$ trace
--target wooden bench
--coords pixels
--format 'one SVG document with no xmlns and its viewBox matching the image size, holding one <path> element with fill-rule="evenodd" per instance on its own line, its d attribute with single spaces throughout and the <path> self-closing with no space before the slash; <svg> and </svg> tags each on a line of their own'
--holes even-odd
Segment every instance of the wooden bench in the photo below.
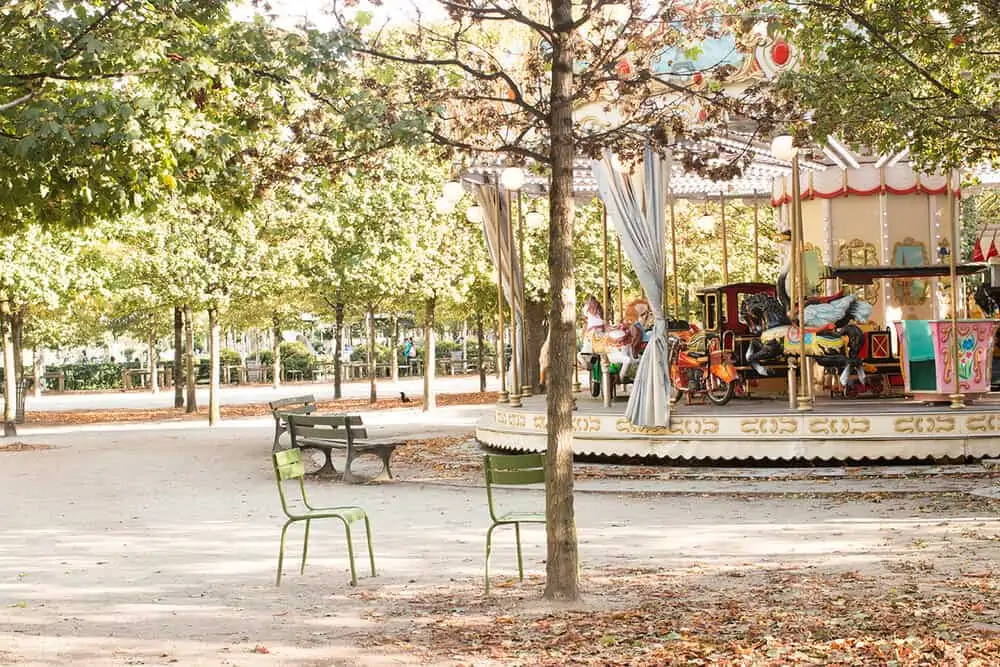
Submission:
<svg viewBox="0 0 1000 667">
<path fill-rule="evenodd" d="M 271 409 L 275 422 L 275 431 L 272 451 L 278 451 L 280 435 L 288 430 L 287 416 L 291 414 L 306 415 L 316 412 L 315 397 L 312 394 L 285 398 L 269 402 L 267 406 Z"/>
<path fill-rule="evenodd" d="M 333 464 L 332 455 L 333 450 L 346 450 L 346 460 L 341 478 L 346 482 L 366 481 L 352 473 L 352 465 L 355 459 L 364 455 L 378 456 L 382 463 L 382 471 L 375 477 L 393 479 L 390 464 L 391 455 L 396 447 L 402 445 L 403 441 L 388 439 L 378 440 L 369 438 L 360 415 L 320 415 L 288 414 L 287 419 L 291 435 L 292 446 L 302 449 L 315 449 L 323 452 L 326 459 L 324 465 L 316 472 L 320 474 L 337 475 L 338 471 Z"/>
</svg>

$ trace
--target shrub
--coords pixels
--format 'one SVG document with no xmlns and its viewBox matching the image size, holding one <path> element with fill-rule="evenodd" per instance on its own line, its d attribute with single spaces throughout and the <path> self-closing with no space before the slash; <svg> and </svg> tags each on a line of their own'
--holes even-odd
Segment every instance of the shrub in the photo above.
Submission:
<svg viewBox="0 0 1000 667">
<path fill-rule="evenodd" d="M 280 352 L 282 364 L 282 368 L 285 372 L 290 371 L 302 371 L 306 376 L 314 369 L 316 364 L 316 358 L 302 342 L 282 342 L 280 346 Z"/>
<path fill-rule="evenodd" d="M 230 349 L 222 349 L 220 352 L 220 362 L 222 366 L 238 366 L 242 364 L 242 360 L 241 356 L 237 351 Z"/>
</svg>

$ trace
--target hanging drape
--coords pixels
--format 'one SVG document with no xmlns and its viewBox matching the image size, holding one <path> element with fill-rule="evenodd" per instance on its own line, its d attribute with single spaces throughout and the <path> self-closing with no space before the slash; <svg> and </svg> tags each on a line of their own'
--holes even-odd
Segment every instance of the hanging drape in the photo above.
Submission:
<svg viewBox="0 0 1000 667">
<path fill-rule="evenodd" d="M 593 162 L 592 167 L 598 186 L 598 191 L 622 243 L 622 247 L 632 264 L 649 301 L 655 320 L 653 336 L 641 358 L 626 410 L 626 417 L 636 426 L 668 426 L 670 409 L 666 330 L 663 306 L 665 271 L 665 207 L 669 191 L 670 160 L 647 146 L 641 168 L 637 167 L 633 175 L 615 168 L 611 152 L 607 150 L 603 160 Z"/>
<path fill-rule="evenodd" d="M 502 277 L 502 290 L 507 303 L 510 304 L 515 314 L 513 325 L 509 321 L 505 323 L 512 328 L 516 341 L 520 341 L 520 332 L 523 325 L 521 318 L 522 305 L 520 300 L 523 276 L 521 263 L 514 237 L 512 221 L 507 201 L 500 189 L 490 184 L 477 184 L 472 187 L 473 194 L 483 213 L 482 220 L 485 243 L 493 265 L 496 269 L 498 258 L 498 247 L 501 251 L 502 265 L 499 272 Z M 512 345 L 512 352 L 516 349 L 520 369 L 524 368 L 523 352 L 518 345 Z M 498 349 L 498 364 L 504 352 Z M 510 369 L 508 369 L 508 380 L 512 382 Z"/>
</svg>

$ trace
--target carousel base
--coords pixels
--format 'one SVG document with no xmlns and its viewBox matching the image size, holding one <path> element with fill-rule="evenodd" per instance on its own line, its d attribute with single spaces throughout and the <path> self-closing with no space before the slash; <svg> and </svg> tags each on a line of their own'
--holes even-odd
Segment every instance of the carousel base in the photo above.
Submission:
<svg viewBox="0 0 1000 667">
<path fill-rule="evenodd" d="M 649 458 L 692 461 L 830 461 L 952 459 L 1000 458 L 1000 396 L 990 395 L 970 403 L 965 409 L 955 410 L 946 403 L 927 404 L 905 399 L 840 399 L 818 398 L 812 412 L 790 411 L 787 399 L 735 399 L 724 407 L 679 403 L 672 408 L 669 427 L 638 427 L 623 417 L 627 398 L 621 396 L 608 407 L 584 393 L 577 393 L 573 422 L 573 450 L 576 455 Z M 490 448 L 521 452 L 545 451 L 547 415 L 544 395 L 525 398 L 520 409 L 501 404 L 477 425 L 476 438 Z"/>
</svg>

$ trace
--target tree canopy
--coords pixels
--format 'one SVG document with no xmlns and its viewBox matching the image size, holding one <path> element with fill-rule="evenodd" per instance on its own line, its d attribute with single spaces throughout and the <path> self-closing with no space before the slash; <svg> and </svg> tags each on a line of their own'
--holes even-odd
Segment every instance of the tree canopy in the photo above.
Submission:
<svg viewBox="0 0 1000 667">
<path fill-rule="evenodd" d="M 877 153 L 894 154 L 908 148 L 913 160 L 924 167 L 956 167 L 1000 160 L 1000 144 L 995 136 L 1000 113 L 1000 6 L 988 0 L 891 0 L 876 3 L 859 0 L 799 0 L 781 4 L 783 27 L 802 54 L 802 63 L 779 79 L 778 92 L 798 102 L 803 110 L 815 110 L 810 131 L 822 143 L 833 133 L 856 147 L 868 147 Z"/>
</svg>

